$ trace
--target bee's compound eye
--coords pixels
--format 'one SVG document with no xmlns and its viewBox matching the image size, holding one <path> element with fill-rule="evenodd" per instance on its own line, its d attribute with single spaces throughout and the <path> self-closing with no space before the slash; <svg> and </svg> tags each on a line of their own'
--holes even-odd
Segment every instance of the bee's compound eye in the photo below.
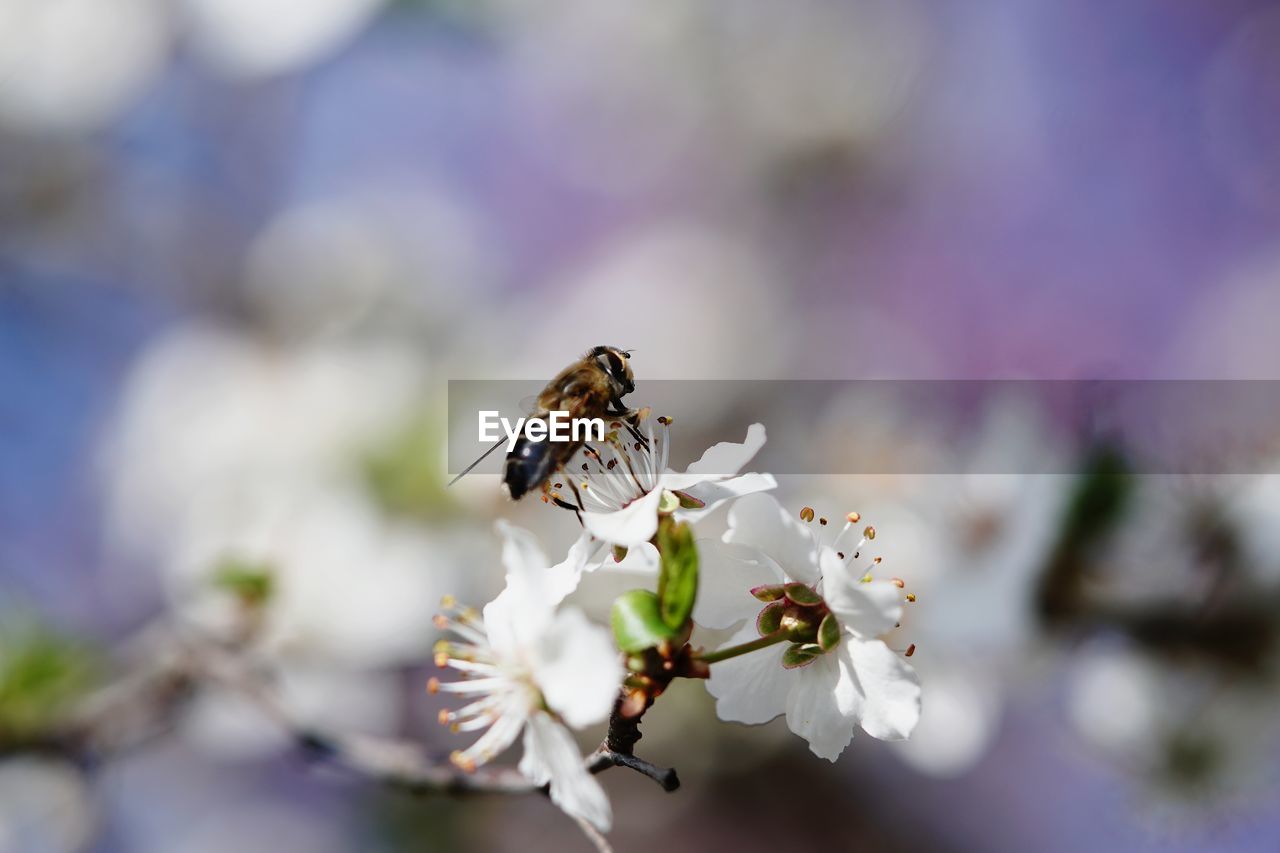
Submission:
<svg viewBox="0 0 1280 853">
<path fill-rule="evenodd" d="M 624 378 L 626 369 L 624 360 L 617 351 L 611 351 L 607 354 L 608 362 L 608 371 L 614 378 L 619 379 Z"/>
</svg>

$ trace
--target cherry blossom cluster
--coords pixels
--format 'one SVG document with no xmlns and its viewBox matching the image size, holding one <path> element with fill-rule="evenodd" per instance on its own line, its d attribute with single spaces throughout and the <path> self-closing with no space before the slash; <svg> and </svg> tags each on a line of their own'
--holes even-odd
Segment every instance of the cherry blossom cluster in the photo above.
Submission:
<svg viewBox="0 0 1280 853">
<path fill-rule="evenodd" d="M 449 635 L 436 646 L 436 663 L 457 677 L 430 679 L 429 690 L 457 695 L 461 705 L 441 713 L 441 721 L 459 734 L 479 733 L 470 745 L 452 753 L 454 765 L 471 772 L 521 740 L 524 753 L 518 768 L 533 782 L 547 786 L 553 802 L 574 817 L 606 832 L 613 821 L 610 804 L 570 731 L 598 724 L 636 723 L 674 678 L 703 678 L 722 720 L 758 725 L 785 714 L 787 724 L 820 757 L 835 762 L 859 728 L 879 740 L 904 740 L 920 718 L 920 684 L 906 650 L 892 650 L 881 637 L 897 627 L 903 610 L 913 599 L 900 579 L 880 576 L 880 559 L 869 552 L 877 531 L 850 512 L 838 530 L 807 507 L 793 515 L 767 493 L 777 482 L 768 474 L 740 473 L 765 443 L 765 429 L 754 423 L 741 443 L 717 443 L 683 473 L 668 468 L 671 421 L 659 417 L 657 431 L 648 422 L 646 442 L 612 433 L 588 448 L 547 486 L 547 502 L 563 503 L 562 492 L 575 495 L 582 532 L 563 560 L 553 565 L 530 532 L 499 521 L 506 585 L 479 613 L 446 599 L 436 624 Z M 633 589 L 614 600 L 610 632 L 565 602 L 588 572 L 628 570 L 656 580 L 656 588 Z M 693 524 L 724 505 L 728 530 L 718 539 L 696 539 Z M 696 643 L 697 628 L 733 631 L 726 642 L 711 650 Z"/>
</svg>

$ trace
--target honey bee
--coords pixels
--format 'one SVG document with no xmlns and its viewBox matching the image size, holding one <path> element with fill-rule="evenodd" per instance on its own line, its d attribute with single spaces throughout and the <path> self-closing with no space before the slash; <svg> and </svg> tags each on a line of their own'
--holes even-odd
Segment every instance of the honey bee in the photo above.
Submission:
<svg viewBox="0 0 1280 853">
<path fill-rule="evenodd" d="M 635 426 L 636 414 L 622 403 L 622 397 L 634 391 L 634 377 L 629 362 L 631 351 L 602 345 L 592 348 L 580 359 L 563 370 L 545 386 L 536 399 L 535 409 L 529 416 L 529 420 L 547 420 L 552 411 L 566 411 L 572 419 L 588 418 L 617 419 L 623 422 L 639 442 L 648 444 Z M 553 441 L 531 439 L 523 431 L 507 455 L 503 472 L 503 486 L 513 500 L 518 500 L 531 491 L 537 490 L 583 446 L 584 441 Z M 501 440 L 452 480 L 450 485 L 466 474 L 501 444 Z"/>
</svg>

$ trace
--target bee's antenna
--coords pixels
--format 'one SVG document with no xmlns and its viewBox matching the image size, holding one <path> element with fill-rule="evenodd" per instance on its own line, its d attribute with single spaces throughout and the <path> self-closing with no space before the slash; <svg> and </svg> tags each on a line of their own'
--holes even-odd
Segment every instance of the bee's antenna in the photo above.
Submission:
<svg viewBox="0 0 1280 853">
<path fill-rule="evenodd" d="M 464 476 L 471 471 L 496 449 L 508 439 L 505 438 L 499 438 L 496 443 L 487 450 L 478 458 L 457 475 L 447 484 L 446 488 L 450 487 Z"/>
</svg>

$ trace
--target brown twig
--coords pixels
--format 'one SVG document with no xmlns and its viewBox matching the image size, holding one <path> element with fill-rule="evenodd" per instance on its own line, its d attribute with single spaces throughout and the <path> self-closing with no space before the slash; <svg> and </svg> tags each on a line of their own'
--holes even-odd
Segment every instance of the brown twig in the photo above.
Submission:
<svg viewBox="0 0 1280 853">
<path fill-rule="evenodd" d="M 588 760 L 588 768 L 593 773 L 601 772 L 606 768 L 618 766 L 627 767 L 652 779 L 668 792 L 676 791 L 680 784 L 675 768 L 659 767 L 634 755 L 634 746 L 642 737 L 639 727 L 643 715 L 654 702 L 654 697 L 648 693 L 642 697 L 643 706 L 637 711 L 628 708 L 633 695 L 624 690 L 617 698 L 610 715 L 606 737 L 594 754 Z"/>
<path fill-rule="evenodd" d="M 149 664 L 88 697 L 63 720 L 41 731 L 21 733 L 0 731 L 0 759 L 20 754 L 39 754 L 59 757 L 87 770 L 110 757 L 139 747 L 169 732 L 178 713 L 200 686 L 217 685 L 236 691 L 290 736 L 301 754 L 311 763 L 413 794 L 548 794 L 548 785 L 538 785 L 511 767 L 482 767 L 467 773 L 445 760 L 432 757 L 418 743 L 399 739 L 327 732 L 304 724 L 275 696 L 267 679 L 244 659 L 243 650 L 234 644 L 222 644 L 208 638 L 173 633 L 159 636 L 165 651 Z M 595 775 L 614 766 L 627 766 L 655 780 L 668 792 L 679 785 L 674 770 L 659 768 L 629 753 L 639 737 L 638 720 L 624 720 L 616 707 L 606 742 L 616 744 L 621 749 L 603 748 L 586 759 L 588 770 Z M 574 818 L 598 851 L 609 851 L 609 844 L 594 827 Z"/>
</svg>

